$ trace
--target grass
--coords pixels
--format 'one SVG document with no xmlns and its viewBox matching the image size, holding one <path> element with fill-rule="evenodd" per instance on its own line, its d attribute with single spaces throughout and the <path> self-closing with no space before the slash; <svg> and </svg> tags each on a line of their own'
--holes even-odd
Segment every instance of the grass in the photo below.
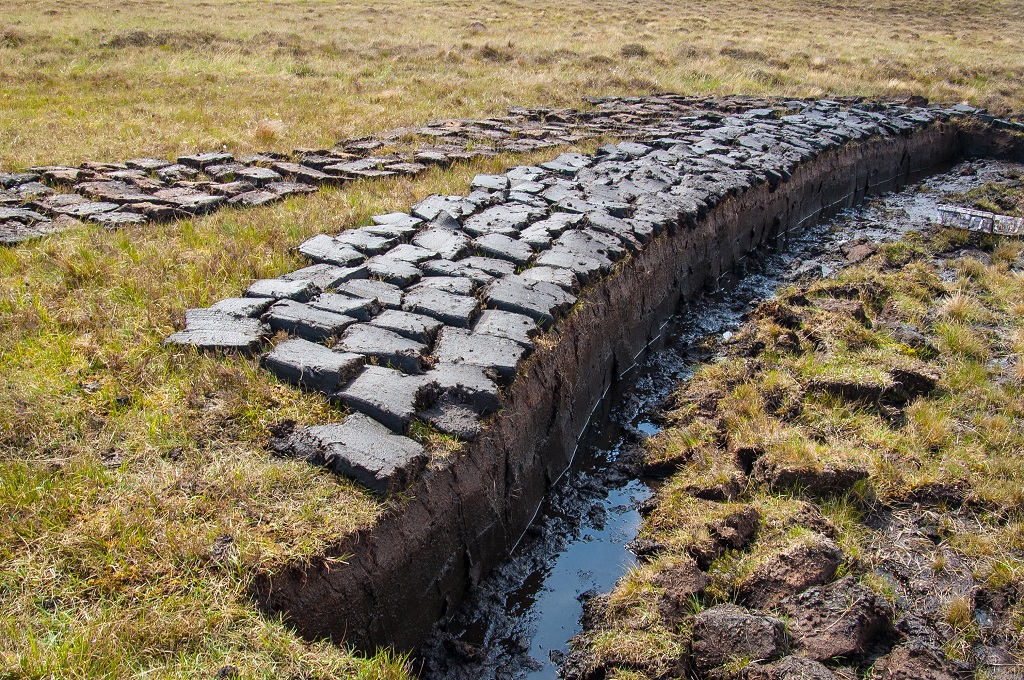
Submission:
<svg viewBox="0 0 1024 680">
<path fill-rule="evenodd" d="M 665 417 L 670 426 L 645 442 L 647 463 L 659 471 L 671 470 L 639 532 L 645 544 L 661 546 L 658 554 L 622 578 L 606 601 L 597 630 L 577 639 L 594 666 L 620 664 L 620 658 L 603 652 L 635 644 L 632 629 L 661 630 L 677 646 L 698 609 L 741 599 L 743 585 L 755 570 L 777 562 L 791 548 L 831 537 L 844 555 L 836 576 L 852 575 L 893 603 L 907 596 L 885 573 L 885 559 L 912 560 L 913 551 L 924 549 L 920 563 L 930 564 L 937 583 L 962 584 L 965 575 L 1009 599 L 996 632 L 986 632 L 974 621 L 975 601 L 959 586 L 943 586 L 935 623 L 947 631 L 943 650 L 949 658 L 968 659 L 973 644 L 1006 644 L 1013 653 L 1024 656 L 1024 542 L 1022 536 L 1024 461 L 1024 381 L 1019 367 L 1024 287 L 1020 242 L 939 232 L 909 235 L 861 265 L 805 288 L 784 290 L 753 313 L 745 326 L 723 346 L 721 359 L 700 369 L 676 394 Z M 709 581 L 692 612 L 666 614 L 658 605 L 667 564 L 705 551 L 716 522 L 742 506 L 755 508 L 760 519 L 756 536 L 749 544 L 719 551 L 706 571 Z M 885 533 L 882 508 L 936 518 L 939 541 L 914 548 Z M 868 477 L 824 496 L 814 488 L 817 472 L 848 467 L 867 469 Z M 738 494 L 726 502 L 702 500 L 709 489 L 740 472 L 742 461 L 758 458 Z M 892 393 L 901 371 L 917 371 L 938 379 L 935 387 L 909 395 Z M 801 469 L 808 484 L 778 489 L 762 471 Z M 900 323 L 917 328 L 934 350 L 900 344 L 893 328 Z M 829 380 L 846 386 L 842 392 L 819 389 Z M 740 669 L 726 665 L 722 677 L 736 677 Z"/>
<path fill-rule="evenodd" d="M 339 138 L 446 117 L 502 115 L 510 105 L 579 106 L 582 96 L 670 91 L 711 95 L 736 93 L 793 97 L 844 94 L 896 97 L 918 94 L 948 102 L 967 100 L 1002 112 L 1021 109 L 1024 60 L 1016 46 L 1024 24 L 1015 2 L 998 0 L 962 5 L 926 0 L 819 4 L 808 0 L 719 2 L 570 2 L 556 6 L 536 0 L 502 2 L 386 0 L 369 4 L 345 0 L 290 0 L 274 3 L 239 0 L 182 0 L 172 3 L 85 0 L 71 6 L 32 0 L 6 4 L 0 25 L 0 167 L 122 159 L 146 154 L 164 157 L 199 148 L 226 148 L 238 152 L 331 146 Z"/>
<path fill-rule="evenodd" d="M 1024 217 L 1024 194 L 1021 190 L 1023 185 L 1019 172 L 1013 172 L 1007 177 L 1008 181 L 996 183 L 987 183 L 977 188 L 953 196 L 954 200 L 978 209 L 1018 217 Z"/>
<path fill-rule="evenodd" d="M 924 269 L 920 276 L 907 277 L 907 270 L 872 273 L 878 286 L 862 303 L 878 310 L 887 323 L 913 323 L 922 321 L 916 310 L 904 312 L 900 300 L 912 297 L 934 311 L 922 327 L 934 339 L 940 355 L 933 363 L 943 377 L 935 394 L 915 398 L 906 407 L 904 417 L 893 420 L 890 413 L 867 402 L 812 393 L 804 395 L 800 415 L 795 417 L 751 414 L 735 408 L 725 408 L 727 434 L 748 443 L 752 436 L 768 457 L 795 462 L 799 460 L 866 462 L 873 472 L 874 487 L 886 498 L 893 498 L 936 480 L 961 480 L 970 485 L 981 500 L 1003 507 L 1019 507 L 1022 497 L 1003 484 L 1004 475 L 1015 468 L 1014 460 L 1024 443 L 1013 434 L 1021 405 L 1016 379 L 1005 380 L 987 363 L 995 356 L 1013 356 L 1012 341 L 1021 323 L 1015 305 L 1022 291 L 1020 274 L 1000 263 L 986 265 L 976 260 L 967 269 L 981 276 L 959 275 L 958 280 L 937 290 L 934 266 L 918 260 L 915 267 Z M 787 374 L 806 389 L 824 378 L 867 388 L 868 395 L 891 386 L 895 370 L 914 367 L 921 361 L 878 328 L 869 329 L 836 317 L 846 315 L 812 310 L 805 313 L 806 338 L 799 353 L 767 355 L 767 367 Z M 760 374 L 733 390 L 762 393 Z M 817 293 L 826 298 L 829 286 L 844 286 L 845 280 L 822 283 Z M 844 278 L 858 281 L 865 273 L 851 270 Z M 774 334 L 771 320 L 757 333 Z M 745 426 L 754 430 L 755 435 L 743 434 Z"/>
</svg>

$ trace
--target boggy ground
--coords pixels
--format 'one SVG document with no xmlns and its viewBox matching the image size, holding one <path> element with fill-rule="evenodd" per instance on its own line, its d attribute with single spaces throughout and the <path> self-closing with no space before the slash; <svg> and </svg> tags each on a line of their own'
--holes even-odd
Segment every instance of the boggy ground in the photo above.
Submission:
<svg viewBox="0 0 1024 680">
<path fill-rule="evenodd" d="M 565 678 L 814 678 L 853 677 L 921 679 L 1023 677 L 1024 605 L 1024 364 L 1024 269 L 1020 242 L 943 231 L 909 234 L 832 279 L 790 288 L 757 308 L 741 331 L 720 346 L 721 356 L 679 389 L 665 415 L 668 428 L 645 442 L 642 468 L 667 479 L 644 510 L 644 526 L 632 546 L 642 562 L 611 591 L 588 602 L 582 633 L 562 671 Z M 1008 193 L 1006 181 L 959 197 L 980 206 L 987 197 Z M 869 245 L 851 258 L 870 255 Z"/>
<path fill-rule="evenodd" d="M 372 523 L 381 509 L 377 500 L 343 479 L 266 454 L 269 424 L 289 418 L 308 425 L 338 417 L 321 398 L 282 386 L 248 358 L 195 355 L 161 346 L 187 307 L 202 306 L 299 265 L 290 248 L 315 233 L 337 233 L 373 214 L 403 209 L 432 192 L 462 193 L 475 173 L 500 171 L 514 162 L 502 157 L 409 180 L 367 182 L 251 211 L 230 210 L 180 223 L 108 231 L 96 225 L 77 225 L 52 238 L 0 252 L 0 676 L 21 677 L 245 677 L 403 676 L 404 661 L 384 654 L 365 660 L 329 643 L 307 644 L 280 622 L 257 615 L 246 594 L 253 575 L 314 556 L 339 537 Z M 999 112 L 1020 111 L 1023 60 L 1018 45 L 1024 22 L 1013 0 L 955 5 L 927 0 L 823 5 L 817 2 L 568 2 L 342 2 L 202 0 L 28 0 L 0 3 L 0 168 L 174 154 L 227 147 L 232 153 L 327 146 L 342 138 L 436 118 L 502 114 L 512 105 L 579 106 L 582 95 L 643 94 L 658 90 L 718 94 L 924 96 L 950 102 L 966 99 Z"/>
</svg>

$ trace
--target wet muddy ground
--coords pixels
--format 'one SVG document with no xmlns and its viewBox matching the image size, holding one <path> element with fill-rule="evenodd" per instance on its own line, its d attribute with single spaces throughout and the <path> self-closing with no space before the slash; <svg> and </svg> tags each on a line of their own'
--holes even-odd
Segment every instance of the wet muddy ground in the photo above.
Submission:
<svg viewBox="0 0 1024 680">
<path fill-rule="evenodd" d="M 721 282 L 721 289 L 689 303 L 666 323 L 662 337 L 653 343 L 642 363 L 623 377 L 605 401 L 579 445 L 572 468 L 560 479 L 511 559 L 478 585 L 449 622 L 440 625 L 416 657 L 421 677 L 433 680 L 531 678 L 555 678 L 568 650 L 568 641 L 581 630 L 580 621 L 584 602 L 595 594 L 609 591 L 617 579 L 636 562 L 627 545 L 634 538 L 641 519 L 637 507 L 651 496 L 656 480 L 636 478 L 633 464 L 639 440 L 659 431 L 658 411 L 665 398 L 703 363 L 714 360 L 718 341 L 727 340 L 752 309 L 786 283 L 826 277 L 871 255 L 878 244 L 894 240 L 909 231 L 927 229 L 944 197 L 1016 174 L 1018 166 L 993 161 L 963 162 L 946 174 L 933 177 L 900 192 L 883 196 L 795 235 L 777 249 L 749 259 L 732 280 Z"/>
</svg>

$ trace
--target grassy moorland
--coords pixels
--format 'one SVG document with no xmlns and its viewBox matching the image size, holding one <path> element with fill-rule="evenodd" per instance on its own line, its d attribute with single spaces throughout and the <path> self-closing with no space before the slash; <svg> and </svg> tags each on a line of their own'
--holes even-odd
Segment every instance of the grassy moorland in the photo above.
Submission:
<svg viewBox="0 0 1024 680">
<path fill-rule="evenodd" d="M 378 515 L 379 502 L 347 482 L 295 462 L 273 459 L 264 450 L 269 424 L 285 418 L 318 423 L 337 416 L 323 400 L 278 384 L 250 358 L 202 356 L 161 346 L 186 309 L 237 293 L 254 278 L 275 275 L 297 265 L 288 249 L 310 234 L 342 230 L 377 212 L 405 208 L 430 191 L 463 192 L 474 172 L 498 169 L 512 160 L 500 159 L 416 179 L 365 183 L 249 212 L 225 211 L 201 219 L 108 232 L 89 224 L 0 253 L 0 626 L 0 677 L 209 677 L 230 665 L 243 677 L 401 676 L 403 662 L 385 655 L 363 660 L 329 644 L 309 644 L 254 611 L 245 594 L 254 574 L 309 557 Z M 808 1 L 701 3 L 389 2 L 57 1 L 0 4 L 0 168 L 157 155 L 224 146 L 236 152 L 333 144 L 336 138 L 440 117 L 502 113 L 510 104 L 579 105 L 580 96 L 671 90 L 686 93 L 922 95 L 1020 110 L 1024 57 L 1016 47 L 1024 22 L 1016 3 L 862 2 L 826 6 Z"/>
<path fill-rule="evenodd" d="M 736 2 L 544 1 L 413 0 L 333 1 L 177 0 L 171 3 L 144 0 L 0 2 L 0 166 L 109 160 L 147 154 L 160 155 L 224 145 L 238 151 L 330 145 L 338 138 L 435 118 L 502 114 L 511 105 L 578 106 L 585 95 L 663 92 L 820 96 L 829 93 L 895 96 L 918 94 L 945 101 L 967 100 L 999 110 L 1019 109 L 1024 93 L 1024 57 L 1018 47 L 1024 26 L 1018 3 L 1008 0 L 960 3 L 925 0 L 838 2 L 740 0 Z"/>
</svg>

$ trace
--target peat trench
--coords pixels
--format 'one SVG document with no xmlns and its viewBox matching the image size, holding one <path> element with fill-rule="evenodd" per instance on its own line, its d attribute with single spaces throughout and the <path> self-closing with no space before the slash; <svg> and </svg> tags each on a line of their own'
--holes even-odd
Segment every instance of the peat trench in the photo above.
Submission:
<svg viewBox="0 0 1024 680">
<path fill-rule="evenodd" d="M 264 356 L 266 367 L 284 380 L 324 393 L 353 412 L 341 422 L 280 432 L 271 445 L 279 455 L 294 456 L 354 478 L 379 493 L 398 495 L 374 526 L 347 538 L 318 560 L 258 579 L 252 596 L 266 613 L 285 616 L 304 637 L 333 639 L 369 651 L 382 646 L 408 650 L 419 647 L 436 622 L 450 619 L 469 589 L 516 550 L 554 483 L 563 476 L 604 398 L 664 332 L 666 322 L 682 303 L 719 284 L 748 263 L 752 252 L 799 234 L 819 221 L 874 196 L 944 170 L 961 157 L 1024 158 L 1024 136 L 973 109 L 825 101 L 787 103 L 727 115 L 715 110 L 689 110 L 648 125 L 639 140 L 601 147 L 595 155 L 563 154 L 550 162 L 477 177 L 468 196 L 430 196 L 406 213 L 373 216 L 371 225 L 310 239 L 298 247 L 314 264 L 274 279 L 255 281 L 243 296 L 185 312 L 185 328 L 167 342 L 202 349 L 261 350 L 275 333 L 289 335 Z M 435 461 L 411 435 L 418 422 L 467 441 L 459 455 Z"/>
<path fill-rule="evenodd" d="M 637 560 L 629 548 L 641 521 L 640 508 L 659 486 L 658 477 L 643 477 L 638 468 L 640 441 L 662 430 L 658 423 L 661 404 L 702 365 L 715 360 L 719 343 L 726 341 L 760 302 L 773 296 L 781 285 L 824 278 L 871 255 L 881 243 L 897 240 L 908 231 L 924 231 L 933 224 L 944 196 L 1003 178 L 1004 170 L 1020 167 L 998 161 L 963 162 L 946 174 L 934 176 L 897 193 L 882 196 L 795 234 L 775 247 L 758 249 L 738 270 L 723 276 L 719 287 L 685 304 L 664 324 L 662 334 L 649 345 L 643 359 L 615 383 L 599 407 L 566 473 L 556 482 L 513 555 L 473 589 L 454 615 L 439 625 L 417 653 L 416 666 L 423 680 L 557 679 L 573 636 L 580 632 L 584 603 L 597 593 L 606 593 Z"/>
</svg>

